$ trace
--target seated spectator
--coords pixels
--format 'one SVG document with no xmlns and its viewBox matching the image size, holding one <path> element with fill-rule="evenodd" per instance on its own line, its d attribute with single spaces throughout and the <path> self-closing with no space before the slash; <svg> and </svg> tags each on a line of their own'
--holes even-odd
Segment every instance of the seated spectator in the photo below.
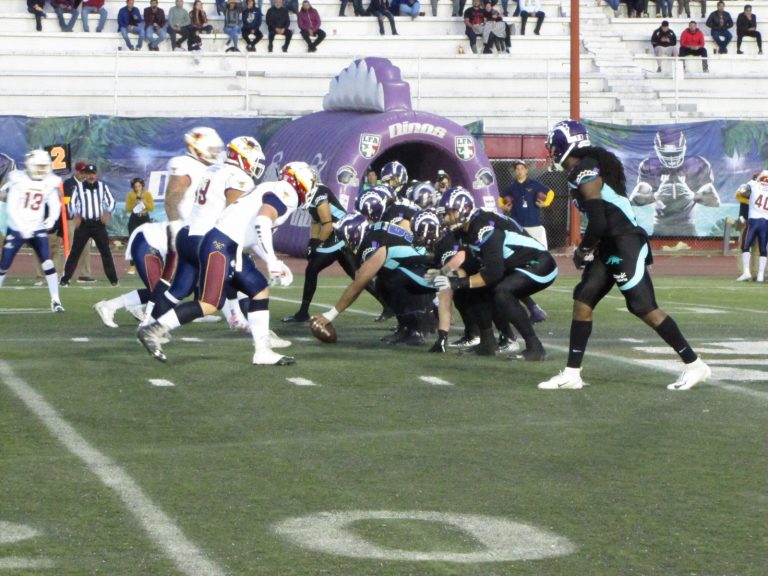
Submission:
<svg viewBox="0 0 768 576">
<path fill-rule="evenodd" d="M 481 6 L 481 0 L 472 0 L 472 6 L 464 11 L 465 34 L 469 40 L 472 52 L 478 54 L 477 43 L 478 36 L 482 36 L 485 22 L 484 12 Z"/>
<path fill-rule="evenodd" d="M 756 40 L 758 48 L 758 54 L 762 54 L 762 44 L 761 33 L 757 29 L 757 24 L 756 17 L 752 12 L 752 6 L 748 4 L 744 6 L 744 12 L 738 15 L 736 24 L 737 32 L 737 54 L 743 54 L 741 47 L 742 41 L 745 36 L 754 37 Z"/>
<path fill-rule="evenodd" d="M 371 15 L 375 16 L 377 18 L 379 27 L 380 35 L 384 35 L 385 34 L 383 22 L 385 18 L 389 20 L 392 35 L 398 35 L 395 23 L 394 16 L 387 6 L 386 0 L 371 0 L 367 11 Z"/>
<path fill-rule="evenodd" d="M 150 0 L 150 7 L 144 9 L 145 38 L 148 43 L 148 49 L 151 51 L 159 51 L 159 44 L 167 38 L 167 23 L 165 14 L 163 9 L 158 7 L 158 0 Z"/>
<path fill-rule="evenodd" d="M 184 41 L 187 40 L 189 32 L 188 28 L 190 24 L 190 17 L 189 13 L 183 6 L 183 0 L 175 0 L 175 6 L 170 9 L 168 15 L 168 25 L 167 30 L 170 37 L 172 48 L 174 50 L 181 48 Z"/>
<path fill-rule="evenodd" d="M 420 2 L 417 0 L 401 0 L 399 7 L 399 16 L 410 16 L 412 21 L 413 20 L 420 15 L 421 9 Z"/>
<path fill-rule="evenodd" d="M 34 15 L 36 22 L 36 31 L 42 31 L 42 19 L 47 18 L 47 14 L 45 12 L 44 7 L 46 0 L 27 0 L 27 8 L 28 12 Z"/>
<path fill-rule="evenodd" d="M 97 12 L 99 16 L 99 22 L 95 31 L 99 33 L 103 31 L 107 18 L 108 14 L 107 10 L 104 8 L 105 0 L 84 0 L 82 3 L 82 11 L 81 15 L 83 28 L 83 32 L 89 33 L 88 19 L 88 15 L 93 12 Z"/>
<path fill-rule="evenodd" d="M 700 0 L 701 16 L 701 18 L 705 18 L 706 16 L 706 0 Z"/>
<path fill-rule="evenodd" d="M 706 26 L 710 28 L 712 37 L 718 46 L 718 52 L 721 54 L 727 54 L 727 45 L 732 39 L 732 34 L 729 29 L 733 27 L 733 21 L 731 15 L 725 11 L 725 3 L 720 0 L 717 4 L 717 10 L 711 13 L 707 19 Z"/>
<path fill-rule="evenodd" d="M 212 33 L 213 29 L 212 25 L 208 24 L 208 18 L 201 0 L 194 0 L 193 8 L 190 14 L 190 24 L 188 28 L 188 51 L 199 51 L 202 46 L 202 41 L 200 34 L 208 34 Z"/>
<path fill-rule="evenodd" d="M 217 15 L 222 15 L 224 11 L 227 0 L 215 0 Z"/>
<path fill-rule="evenodd" d="M 705 39 L 703 33 L 698 28 L 695 20 L 691 20 L 687 29 L 682 32 L 680 39 L 680 48 L 679 53 L 680 57 L 685 57 L 691 55 L 699 56 L 703 58 L 702 64 L 704 72 L 708 72 L 707 51 L 705 47 Z M 685 62 L 683 64 L 685 69 Z"/>
<path fill-rule="evenodd" d="M 255 0 L 246 0 L 246 7 L 242 14 L 242 28 L 241 33 L 243 38 L 246 42 L 246 48 L 248 52 L 256 52 L 256 45 L 263 38 L 263 34 L 260 30 L 263 17 L 260 7 L 255 5 Z"/>
<path fill-rule="evenodd" d="M 317 10 L 311 6 L 309 0 L 303 0 L 301 9 L 298 16 L 298 26 L 302 37 L 308 45 L 308 52 L 316 52 L 317 46 L 325 39 L 326 33 L 320 27 L 321 23 L 321 19 Z"/>
<path fill-rule="evenodd" d="M 639 18 L 644 17 L 648 17 L 648 0 L 627 0 L 627 13 L 628 17 L 635 17 Z"/>
<path fill-rule="evenodd" d="M 685 12 L 687 18 L 691 18 L 690 9 L 690 0 L 678 0 L 678 4 L 677 17 L 681 17 L 682 12 Z"/>
<path fill-rule="evenodd" d="M 278 34 L 285 35 L 285 40 L 281 50 L 287 52 L 292 36 L 292 32 L 290 29 L 290 17 L 288 8 L 283 6 L 283 0 L 274 0 L 274 5 L 267 10 L 266 17 L 266 22 L 268 30 L 268 51 L 273 53 L 273 44 L 275 36 Z"/>
<path fill-rule="evenodd" d="M 453 9 L 452 16 L 455 17 L 463 17 L 465 10 L 466 0 L 452 0 L 452 5 Z"/>
<path fill-rule="evenodd" d="M 656 14 L 657 18 L 660 14 L 664 18 L 668 18 L 672 17 L 672 0 L 656 0 Z"/>
<path fill-rule="evenodd" d="M 545 17 L 545 13 L 541 9 L 540 0 L 519 0 L 518 5 L 520 10 L 521 26 L 521 35 L 525 35 L 525 30 L 527 21 L 530 16 L 535 16 L 537 20 L 534 32 L 535 35 L 539 35 L 541 27 Z"/>
<path fill-rule="evenodd" d="M 79 13 L 74 0 L 50 0 L 51 5 L 56 13 L 62 32 L 72 32 L 73 30 L 74 24 L 77 20 Z M 65 13 L 70 15 L 69 23 L 65 25 L 64 16 Z"/>
<path fill-rule="evenodd" d="M 339 15 L 340 17 L 344 17 L 347 4 L 351 1 L 354 11 L 355 16 L 364 16 L 366 13 L 361 0 L 341 0 Z"/>
<path fill-rule="evenodd" d="M 224 25 L 223 29 L 224 33 L 228 35 L 227 46 L 228 44 L 227 52 L 239 52 L 238 43 L 241 27 L 241 15 L 243 11 L 242 3 L 238 0 L 227 0 L 224 10 Z"/>
<path fill-rule="evenodd" d="M 484 19 L 483 34 L 484 45 L 483 54 L 492 54 L 494 46 L 498 53 L 509 52 L 505 45 L 505 39 L 507 36 L 507 25 L 503 20 L 503 16 L 493 6 L 490 0 L 487 0 L 483 14 Z"/>
<path fill-rule="evenodd" d="M 134 34 L 138 36 L 138 40 L 136 50 L 141 50 L 144 39 L 144 27 L 142 26 L 143 20 L 139 9 L 134 6 L 134 0 L 126 0 L 126 6 L 122 7 L 118 13 L 117 24 L 118 22 L 118 31 L 122 36 L 128 49 L 133 51 L 134 47 L 131 43 L 128 34 Z"/>
<path fill-rule="evenodd" d="M 655 56 L 659 58 L 663 56 L 674 57 L 678 56 L 677 43 L 677 39 L 675 33 L 669 27 L 669 21 L 663 20 L 660 27 L 653 32 L 651 40 Z M 658 58 L 657 63 L 657 72 L 661 72 L 662 61 Z"/>
</svg>

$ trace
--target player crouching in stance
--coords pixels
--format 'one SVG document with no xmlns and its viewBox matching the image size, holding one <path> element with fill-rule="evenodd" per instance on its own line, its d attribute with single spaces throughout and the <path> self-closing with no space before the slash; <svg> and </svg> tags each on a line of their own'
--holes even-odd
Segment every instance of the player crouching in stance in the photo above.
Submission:
<svg viewBox="0 0 768 576">
<path fill-rule="evenodd" d="M 0 200 L 4 197 L 7 204 L 8 227 L 0 258 L 0 287 L 2 287 L 7 273 L 16 255 L 24 244 L 29 244 L 33 249 L 42 267 L 51 297 L 51 311 L 56 312 L 65 312 L 60 302 L 57 274 L 53 262 L 50 258 L 47 231 L 52 228 L 61 212 L 59 193 L 61 179 L 52 173 L 52 165 L 50 155 L 45 150 L 37 149 L 29 152 L 25 158 L 25 170 L 12 171 L 0 193 Z"/>
<path fill-rule="evenodd" d="M 671 390 L 686 390 L 707 379 L 712 371 L 691 348 L 673 319 L 657 306 L 651 279 L 646 268 L 652 261 L 646 233 L 637 223 L 626 193 L 626 180 L 622 164 L 616 156 L 603 148 L 592 146 L 586 129 L 580 122 L 564 121 L 555 125 L 548 137 L 546 145 L 553 162 L 568 171 L 568 181 L 575 203 L 588 218 L 587 228 L 573 256 L 576 267 L 584 270 L 581 280 L 574 290 L 574 300 L 567 367 L 558 375 L 537 385 L 539 389 L 580 389 L 585 385 L 581 377 L 581 365 L 591 332 L 594 308 L 616 284 L 625 298 L 628 310 L 654 329 L 665 342 L 675 350 L 685 364 L 685 369 L 676 382 L 666 386 Z"/>
<path fill-rule="evenodd" d="M 549 252 L 512 219 L 492 212 L 477 209 L 472 195 L 463 187 L 457 186 L 446 191 L 440 201 L 440 207 L 444 209 L 446 225 L 458 234 L 462 242 L 479 261 L 481 269 L 469 276 L 463 268 L 450 275 L 440 274 L 434 277 L 433 284 L 439 290 L 463 291 L 488 287 L 493 301 L 493 308 L 515 327 L 525 341 L 526 347 L 519 356 L 528 361 L 543 361 L 546 355 L 542 344 L 536 334 L 526 309 L 520 301 L 550 286 L 557 277 L 558 271 L 555 261 Z M 489 314 L 479 326 L 481 343 L 495 344 L 491 324 L 491 319 Z"/>
<path fill-rule="evenodd" d="M 253 365 L 289 365 L 295 362 L 294 357 L 278 355 L 270 348 L 269 319 L 269 285 L 287 286 L 292 283 L 293 275 L 286 265 L 275 256 L 272 241 L 272 228 L 284 223 L 298 207 L 311 200 L 317 186 L 314 172 L 305 162 L 292 162 L 282 168 L 278 181 L 263 183 L 245 194 L 224 210 L 213 228 L 203 237 L 198 250 L 200 268 L 199 281 L 200 297 L 197 301 L 182 303 L 160 316 L 157 321 L 139 329 L 136 337 L 157 360 L 167 360 L 161 345 L 167 341 L 169 332 L 202 316 L 212 314 L 223 306 L 227 289 L 234 288 L 249 296 L 248 318 L 255 349 Z M 253 260 L 242 252 L 251 248 L 266 264 L 270 276 L 269 280 L 257 269 Z"/>
</svg>

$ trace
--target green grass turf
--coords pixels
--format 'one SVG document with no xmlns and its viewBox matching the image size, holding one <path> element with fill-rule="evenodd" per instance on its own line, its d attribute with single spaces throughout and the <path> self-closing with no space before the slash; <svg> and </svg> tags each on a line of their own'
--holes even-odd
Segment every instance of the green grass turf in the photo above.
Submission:
<svg viewBox="0 0 768 576">
<path fill-rule="evenodd" d="M 655 334 L 623 309 L 623 300 L 614 292 L 599 308 L 583 374 L 590 386 L 581 391 L 543 392 L 535 384 L 559 371 L 565 363 L 573 278 L 563 278 L 537 299 L 551 317 L 537 328 L 550 354 L 547 362 L 527 363 L 383 346 L 378 340 L 391 327 L 371 322 L 379 308 L 367 295 L 335 321 L 340 343 L 328 346 L 310 339 L 306 325 L 282 326 L 278 319 L 295 311 L 302 283 L 272 292 L 273 329 L 295 342 L 290 350 L 299 363 L 291 367 L 253 367 L 251 338 L 229 331 L 223 323 L 184 326 L 167 346 L 168 364 L 154 361 L 134 339 L 135 321 L 125 312 L 118 314 L 119 330 L 104 327 L 90 308 L 95 301 L 125 292 L 138 283 L 130 278 L 119 288 L 73 286 L 61 291 L 66 314 L 48 313 L 48 294 L 26 278 L 10 277 L 0 292 L 0 359 L 48 402 L 93 446 L 119 465 L 210 560 L 232 575 L 707 575 L 765 575 L 768 559 L 768 388 L 765 286 L 705 278 L 655 278 L 658 299 L 714 368 L 718 381 L 683 393 L 664 389 L 677 374 L 633 362 L 666 359 L 675 370 L 675 355 L 641 349 L 664 346 Z M 0 530 L 0 574 L 182 575 L 121 501 L 85 465 L 58 442 L 3 382 L 0 386 L 0 521 L 35 527 L 39 536 L 3 545 Z M 563 556 L 535 560 L 471 563 L 350 558 L 304 549 L 274 533 L 273 525 L 289 518 L 329 511 L 424 511 L 482 515 L 528 524 L 569 540 L 576 550 Z M 381 548 L 408 551 L 470 553 L 484 549 L 480 540 L 453 525 L 423 520 L 368 519 L 352 523 L 350 531 Z M 346 280 L 321 276 L 315 303 L 332 306 Z M 54 567 L 38 570 L 2 569 L 4 558 L 48 559 Z M 437 376 L 453 386 L 431 386 L 418 376 Z M 149 378 L 169 379 L 175 387 L 155 388 Z M 285 379 L 308 378 L 318 386 L 296 386 Z"/>
</svg>

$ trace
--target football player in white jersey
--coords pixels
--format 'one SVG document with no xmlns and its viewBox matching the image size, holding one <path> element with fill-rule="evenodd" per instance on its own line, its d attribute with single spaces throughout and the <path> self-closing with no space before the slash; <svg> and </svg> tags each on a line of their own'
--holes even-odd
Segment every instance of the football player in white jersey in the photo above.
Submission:
<svg viewBox="0 0 768 576">
<path fill-rule="evenodd" d="M 16 170 L 9 175 L 0 193 L 0 198 L 4 198 L 7 205 L 7 213 L 8 227 L 0 258 L 0 288 L 3 284 L 7 272 L 20 248 L 25 244 L 30 244 L 41 264 L 46 280 L 51 298 L 51 310 L 55 312 L 64 312 L 59 296 L 58 278 L 53 262 L 50 258 L 47 231 L 53 227 L 61 212 L 61 205 L 59 194 L 62 183 L 61 179 L 52 172 L 51 158 L 47 152 L 40 149 L 29 151 L 25 158 L 25 170 Z"/>
<path fill-rule="evenodd" d="M 164 362 L 166 358 L 161 346 L 167 339 L 170 331 L 199 317 L 213 313 L 223 305 L 227 289 L 233 287 L 249 296 L 248 320 L 255 347 L 252 363 L 258 365 L 286 365 L 295 363 L 295 358 L 274 353 L 269 344 L 269 285 L 289 286 L 294 278 L 291 271 L 275 254 L 272 242 L 272 229 L 286 221 L 297 208 L 311 200 L 317 189 L 316 173 L 304 162 L 291 162 L 281 169 L 278 181 L 263 183 L 242 197 L 224 211 L 213 229 L 204 236 L 199 248 L 200 271 L 199 278 L 200 296 L 198 301 L 181 304 L 160 317 L 157 322 L 140 329 L 137 335 L 140 341 L 155 358 Z M 261 259 L 265 261 L 269 275 L 269 280 L 258 270 L 253 260 L 242 252 L 250 248 Z"/>
<path fill-rule="evenodd" d="M 211 165 L 201 177 L 194 195 L 194 202 L 184 225 L 178 232 L 175 240 L 178 256 L 175 273 L 170 286 L 163 296 L 156 299 L 151 314 L 152 319 L 158 318 L 193 292 L 197 282 L 199 268 L 198 261 L 198 249 L 201 239 L 214 225 L 225 208 L 241 196 L 254 188 L 257 181 L 262 177 L 265 167 L 265 158 L 260 145 L 253 137 L 241 136 L 230 141 L 226 148 L 226 158 L 223 163 Z"/>
<path fill-rule="evenodd" d="M 737 199 L 740 197 L 748 200 L 748 213 L 745 231 L 742 236 L 742 252 L 743 272 L 736 281 L 748 281 L 752 279 L 750 271 L 750 252 L 752 244 L 756 242 L 759 253 L 757 277 L 757 282 L 764 282 L 766 266 L 768 262 L 768 170 L 763 170 L 756 178 L 742 186 L 737 192 Z"/>
</svg>

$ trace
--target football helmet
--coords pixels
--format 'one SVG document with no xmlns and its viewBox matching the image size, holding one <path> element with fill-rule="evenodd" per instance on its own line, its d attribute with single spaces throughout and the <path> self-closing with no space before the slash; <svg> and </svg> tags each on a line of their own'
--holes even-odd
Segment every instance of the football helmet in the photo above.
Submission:
<svg viewBox="0 0 768 576">
<path fill-rule="evenodd" d="M 262 177 L 266 167 L 264 154 L 260 145 L 256 139 L 248 136 L 241 136 L 233 139 L 227 144 L 226 151 L 226 163 L 237 166 L 250 175 L 253 180 L 257 180 Z"/>
<path fill-rule="evenodd" d="M 305 162 L 299 161 L 296 161 L 287 163 L 281 170 L 279 176 L 279 180 L 288 182 L 296 191 L 299 197 L 299 205 L 303 206 L 311 203 L 317 193 L 318 185 L 318 181 L 317 172 Z"/>
<path fill-rule="evenodd" d="M 408 199 L 424 209 L 429 208 L 433 208 L 439 203 L 440 195 L 433 184 L 427 181 L 428 182 L 417 182 L 411 189 Z"/>
<path fill-rule="evenodd" d="M 359 213 L 350 213 L 343 217 L 334 224 L 334 228 L 340 238 L 344 240 L 348 247 L 355 253 L 356 253 L 362 243 L 363 237 L 368 226 L 368 222 L 365 216 Z"/>
<path fill-rule="evenodd" d="M 184 141 L 188 151 L 188 154 L 207 165 L 212 165 L 221 161 L 224 148 L 224 142 L 214 128 L 204 127 L 197 127 L 185 133 L 184 137 Z"/>
<path fill-rule="evenodd" d="M 759 173 L 757 180 L 760 182 L 768 182 L 768 170 L 764 170 Z"/>
<path fill-rule="evenodd" d="M 545 145 L 550 157 L 556 165 L 561 165 L 564 160 L 569 156 L 574 149 L 582 148 L 591 146 L 587 130 L 585 126 L 579 122 L 567 120 L 558 123 L 553 127 L 548 136 Z"/>
<path fill-rule="evenodd" d="M 29 177 L 34 180 L 44 180 L 52 171 L 52 162 L 49 153 L 41 149 L 36 149 L 29 152 L 25 156 L 25 168 Z"/>
<path fill-rule="evenodd" d="M 380 177 L 380 181 L 395 188 L 398 188 L 404 185 L 408 182 L 408 172 L 404 165 L 397 161 L 393 161 L 384 165 L 381 170 Z"/>
<path fill-rule="evenodd" d="M 470 192 L 461 186 L 457 186 L 448 189 L 442 196 L 440 200 L 439 207 L 443 209 L 445 221 L 449 229 L 456 230 L 462 227 L 468 220 L 475 208 L 475 202 Z"/>
<path fill-rule="evenodd" d="M 674 128 L 664 129 L 657 132 L 654 139 L 654 149 L 659 160 L 664 167 L 669 168 L 678 168 L 683 164 L 685 157 L 687 145 L 685 137 L 681 130 Z"/>
<path fill-rule="evenodd" d="M 436 243 L 441 234 L 441 224 L 437 214 L 433 209 L 423 209 L 414 216 L 412 223 L 412 228 L 415 242 L 430 249 Z"/>
<path fill-rule="evenodd" d="M 357 211 L 364 215 L 369 221 L 376 222 L 380 221 L 388 204 L 389 200 L 386 196 L 386 193 L 378 188 L 382 188 L 378 185 L 363 192 L 358 198 L 356 207 Z"/>
</svg>

